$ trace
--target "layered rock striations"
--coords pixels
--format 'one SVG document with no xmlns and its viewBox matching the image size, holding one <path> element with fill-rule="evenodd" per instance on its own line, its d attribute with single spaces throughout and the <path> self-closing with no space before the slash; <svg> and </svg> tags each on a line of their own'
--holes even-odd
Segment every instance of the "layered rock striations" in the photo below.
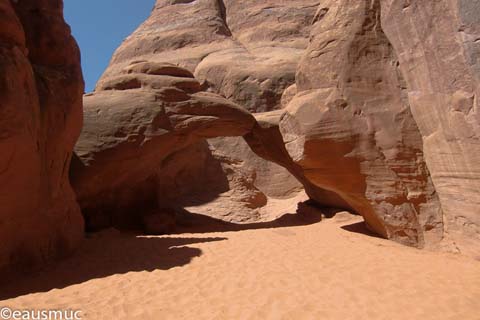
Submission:
<svg viewBox="0 0 480 320">
<path fill-rule="evenodd" d="M 220 94 L 250 111 L 257 112 L 282 108 L 282 102 L 289 99 L 283 92 L 295 82 L 296 67 L 308 42 L 309 29 L 317 6 L 313 1 L 302 1 L 295 4 L 288 2 L 268 1 L 260 4 L 254 1 L 242 4 L 234 1 L 191 1 L 187 2 L 157 1 L 151 16 L 125 41 L 115 53 L 108 68 L 97 85 L 97 91 L 110 87 L 130 64 L 142 61 L 153 63 L 172 63 L 191 71 L 201 84 L 201 89 Z M 193 148 L 198 159 L 211 159 L 202 166 L 182 161 L 185 152 L 170 156 L 171 163 L 184 163 L 183 172 L 188 172 L 189 180 L 196 181 L 192 183 L 170 172 L 161 184 L 162 191 L 175 181 L 176 189 L 190 191 L 168 196 L 179 204 L 192 204 L 196 212 L 209 214 L 233 222 L 251 222 L 261 220 L 265 216 L 259 212 L 268 202 L 267 198 L 282 199 L 295 197 L 301 189 L 301 184 L 283 167 L 264 160 L 253 153 L 241 138 L 219 138 Z M 219 166 L 216 180 L 227 181 L 228 186 L 220 189 L 216 186 L 209 190 L 215 183 L 207 183 L 203 173 Z M 189 201 L 190 196 L 210 201 Z M 130 80 L 121 76 L 126 86 L 131 85 Z M 209 194 L 221 195 L 213 199 Z"/>
<path fill-rule="evenodd" d="M 370 227 L 378 233 L 401 242 L 422 246 L 436 243 L 443 238 L 443 244 L 451 249 L 478 256 L 479 225 L 478 220 L 478 125 L 478 42 L 479 22 L 476 14 L 480 9 L 479 1 L 439 1 L 435 2 L 413 1 L 326 1 L 319 6 L 309 45 L 298 68 L 296 80 L 296 95 L 285 110 L 278 127 L 291 159 L 300 167 L 311 183 L 337 193 L 365 218 Z M 312 196 L 321 203 L 325 201 Z"/>
<path fill-rule="evenodd" d="M 209 148 L 202 143 L 205 139 L 221 136 L 241 136 L 249 132 L 255 123 L 253 116 L 242 108 L 215 94 L 201 91 L 200 84 L 188 70 L 170 64 L 150 62 L 138 62 L 128 66 L 118 75 L 106 81 L 94 93 L 84 96 L 85 125 L 75 149 L 77 157 L 72 169 L 72 182 L 87 220 L 87 226 L 93 229 L 115 225 L 127 225 L 141 221 L 142 216 L 163 206 L 170 207 L 177 205 L 174 201 L 193 185 L 207 190 L 208 184 L 202 187 L 202 180 L 183 181 L 185 185 L 178 183 L 187 172 L 188 164 L 199 167 L 198 173 L 202 172 L 202 153 Z M 185 162 L 180 159 L 172 160 L 175 154 L 181 154 L 188 150 Z M 213 182 L 215 188 L 223 188 L 219 183 Z M 198 145 L 198 153 L 193 146 Z"/>
<path fill-rule="evenodd" d="M 459 0 L 437 1 L 416 1 L 402 2 L 382 0 L 382 26 L 391 42 L 399 60 L 399 67 L 405 79 L 406 90 L 411 111 L 423 139 L 423 147 L 426 163 L 431 173 L 432 180 L 441 202 L 444 215 L 446 236 L 460 251 L 479 255 L 480 227 L 480 107 L 478 98 L 480 93 L 480 1 Z"/>
<path fill-rule="evenodd" d="M 407 244 L 423 246 L 425 242 L 441 240 L 443 231 L 442 210 L 424 160 L 422 138 L 411 112 L 404 80 L 399 69 L 396 53 L 381 27 L 381 6 L 379 1 L 324 1 L 318 9 L 319 18 L 314 23 L 310 42 L 297 71 L 297 94 L 287 107 L 278 127 L 290 157 L 302 170 L 307 179 L 316 186 L 336 193 L 357 212 L 363 215 L 368 225 L 379 234 Z"/>
<path fill-rule="evenodd" d="M 128 37 L 115 53 L 108 68 L 100 80 L 99 85 L 133 61 L 143 59 L 150 61 L 174 63 L 189 70 L 212 90 L 241 105 L 253 112 L 262 112 L 280 108 L 282 95 L 285 89 L 294 83 L 297 64 L 307 46 L 311 24 L 319 2 L 313 0 L 287 1 L 269 0 L 265 1 L 207 0 L 183 1 L 158 0 L 150 16 L 132 35 Z"/>
<path fill-rule="evenodd" d="M 246 125 L 236 122 L 242 129 L 234 134 L 245 138 L 222 138 L 226 134 L 216 125 L 208 135 L 199 133 L 187 143 L 176 143 L 167 156 L 153 157 L 150 168 L 157 167 L 146 188 L 153 188 L 157 205 L 172 203 L 233 222 L 262 220 L 261 209 L 273 198 L 293 198 L 301 184 L 309 196 L 319 204 L 346 209 L 362 215 L 370 228 L 382 236 L 413 246 L 434 246 L 441 242 L 458 250 L 475 253 L 474 244 L 478 242 L 478 126 L 478 55 L 479 22 L 475 13 L 480 10 L 478 1 L 443 0 L 434 2 L 377 0 L 303 1 L 274 1 L 200 0 L 192 1 L 158 0 L 149 18 L 120 46 L 92 96 L 86 98 L 88 112 L 102 114 L 102 110 L 115 110 L 115 105 L 132 107 L 136 100 L 138 108 L 155 109 L 158 105 L 180 103 L 158 99 L 158 92 L 176 90 L 186 95 L 185 101 L 195 100 L 198 91 L 213 92 L 255 114 Z M 114 149 L 131 134 L 138 135 L 138 127 L 132 128 L 125 124 L 110 132 L 105 132 L 105 147 L 111 142 Z M 168 64 L 175 74 L 161 73 L 154 76 L 149 71 Z M 133 114 L 124 119 L 138 123 Z M 222 100 L 224 104 L 240 112 L 238 108 Z M 175 127 L 167 135 L 176 136 Z M 96 124 L 86 131 L 95 132 Z M 113 127 L 105 122 L 103 129 Z M 120 127 L 122 134 L 114 133 Z"/>
<path fill-rule="evenodd" d="M 70 29 L 63 19 L 62 1 L 11 1 L 1 0 L 0 5 L 0 241 L 0 269 L 15 266 L 30 266 L 67 253 L 77 246 L 83 235 L 83 220 L 68 179 L 69 166 L 73 148 L 81 129 L 83 82 L 80 66 L 80 56 L 78 48 L 70 33 Z"/>
<path fill-rule="evenodd" d="M 387 238 L 416 247 L 443 245 L 453 250 L 479 256 L 480 125 L 479 112 L 480 2 L 463 0 L 420 1 L 366 0 L 285 1 L 193 0 L 158 0 L 149 18 L 120 46 L 94 92 L 84 96 L 84 125 L 81 137 L 83 84 L 78 49 L 62 16 L 62 1 L 0 1 L 0 182 L 0 268 L 35 264 L 71 251 L 81 241 L 84 225 L 79 204 L 89 230 L 144 223 L 146 231 L 157 232 L 174 229 L 176 213 L 184 209 L 233 223 L 259 222 L 274 218 L 269 212 L 299 199 L 302 188 L 316 204 L 349 210 L 363 216 L 370 229 Z M 70 167 L 74 143 L 76 154 Z"/>
<path fill-rule="evenodd" d="M 0 271 L 19 266 L 32 266 L 73 251 L 83 237 L 85 217 L 88 230 L 143 223 L 148 232 L 164 232 L 175 227 L 175 211 L 184 209 L 236 224 L 274 219 L 270 212 L 298 200 L 302 187 L 317 204 L 349 210 L 362 215 L 370 228 L 386 238 L 417 247 L 444 245 L 447 249 L 478 256 L 480 235 L 480 143 L 479 92 L 480 70 L 480 2 L 463 0 L 420 1 L 364 0 L 309 1 L 158 0 L 150 17 L 118 48 L 94 93 L 84 96 L 85 122 L 81 139 L 83 86 L 79 51 L 62 14 L 62 1 L 32 1 L 0 1 L 0 244 Z M 70 167 L 74 143 L 77 153 Z"/>
</svg>

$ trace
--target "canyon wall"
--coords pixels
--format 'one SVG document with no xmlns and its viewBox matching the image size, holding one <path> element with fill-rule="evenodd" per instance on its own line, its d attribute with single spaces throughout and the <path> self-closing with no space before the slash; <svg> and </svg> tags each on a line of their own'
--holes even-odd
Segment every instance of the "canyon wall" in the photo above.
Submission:
<svg viewBox="0 0 480 320">
<path fill-rule="evenodd" d="M 62 1 L 0 1 L 0 237 L 0 267 L 34 265 L 72 251 L 82 238 L 85 217 L 87 230 L 135 224 L 163 212 L 186 210 L 220 220 L 240 224 L 276 219 L 281 210 L 302 199 L 303 189 L 316 205 L 349 210 L 363 216 L 369 228 L 384 237 L 415 247 L 438 247 L 479 257 L 480 225 L 480 118 L 479 114 L 480 42 L 480 0 L 328 0 L 320 1 L 308 0 L 158 0 L 149 18 L 119 47 L 93 93 L 84 96 L 85 121 L 81 137 L 83 84 L 79 51 L 63 18 Z M 70 166 L 74 144 L 76 153 Z M 76 194 L 71 190 L 69 175 Z"/>
<path fill-rule="evenodd" d="M 381 27 L 381 1 L 324 1 L 318 9 L 318 16 L 313 25 L 309 45 L 297 70 L 297 94 L 287 107 L 278 126 L 289 155 L 302 169 L 307 179 L 315 185 L 338 194 L 357 212 L 363 215 L 368 225 L 379 234 L 403 243 L 422 246 L 428 242 L 436 242 L 441 239 L 443 232 L 442 210 L 424 159 L 422 138 L 411 112 L 404 81 L 395 50 Z M 315 199 L 321 203 L 323 199 Z"/>
<path fill-rule="evenodd" d="M 51 258 L 68 253 L 77 246 L 83 235 L 83 219 L 68 180 L 69 167 L 73 148 L 81 129 L 83 84 L 79 50 L 63 18 L 63 1 L 38 1 L 30 0 L 18 1 L 0 0 L 0 244 L 0 269 L 13 266 L 29 266 L 45 262 Z"/>
<path fill-rule="evenodd" d="M 478 97 L 480 93 L 480 0 L 416 1 L 400 1 L 382 0 L 382 25 L 395 50 L 400 63 L 399 67 L 404 77 L 411 111 L 422 136 L 425 160 L 431 173 L 433 183 L 440 199 L 444 213 L 445 237 L 453 242 L 457 250 L 479 255 L 480 225 L 480 108 Z"/>
<path fill-rule="evenodd" d="M 112 83 L 121 82 L 129 86 L 129 78 L 124 75 L 129 66 L 139 63 L 172 64 L 191 72 L 200 85 L 200 90 L 219 94 L 250 112 L 263 112 L 282 108 L 289 98 L 282 93 L 294 84 L 296 68 L 303 52 L 307 46 L 310 24 L 316 9 L 315 2 L 310 0 L 294 3 L 284 2 L 278 7 L 275 1 L 259 4 L 255 0 L 248 3 L 213 1 L 157 1 L 151 15 L 116 51 L 109 66 L 97 84 L 95 92 L 112 89 Z M 158 163 L 157 173 L 152 173 L 151 180 L 159 181 L 157 199 L 161 206 L 177 206 L 233 222 L 252 222 L 268 219 L 268 214 L 261 212 L 270 200 L 274 201 L 295 198 L 303 187 L 285 168 L 255 155 L 241 137 L 224 137 L 199 143 L 168 157 L 168 164 Z M 199 160 L 202 164 L 186 160 L 189 156 Z M 177 169 L 171 167 L 175 163 L 183 164 Z M 215 176 L 206 177 L 204 172 L 210 172 Z M 153 90 L 142 85 L 143 90 Z"/>
<path fill-rule="evenodd" d="M 362 215 L 370 228 L 382 236 L 419 247 L 442 244 L 453 250 L 469 251 L 478 240 L 478 120 L 477 104 L 478 80 L 478 1 L 445 0 L 432 2 L 375 0 L 307 1 L 272 1 L 202 0 L 190 1 L 158 0 L 151 16 L 120 46 L 97 86 L 98 91 L 131 64 L 143 61 L 174 64 L 190 70 L 204 90 L 219 94 L 253 113 L 257 121 L 253 128 L 244 138 L 256 155 L 251 153 L 240 138 L 218 138 L 192 148 L 199 159 L 215 159 L 229 182 L 243 175 L 264 196 L 292 197 L 291 190 L 298 190 L 298 179 L 309 196 L 319 204 L 351 210 Z M 184 150 L 178 157 L 190 179 L 210 185 L 216 184 L 201 177 L 208 165 L 182 161 L 190 151 Z M 176 174 L 164 174 L 161 190 L 170 189 L 174 180 L 177 187 L 188 185 L 188 179 L 179 179 Z M 234 197 L 236 185 L 228 182 L 221 193 L 228 198 Z M 248 220 L 249 206 L 238 221 Z M 186 198 L 199 191 L 189 186 Z M 261 208 L 266 202 L 260 199 L 254 207 Z M 236 217 L 225 215 L 226 220 L 236 221 Z M 171 161 L 175 164 L 177 155 L 172 154 Z M 281 188 L 282 181 L 291 181 Z"/>
</svg>

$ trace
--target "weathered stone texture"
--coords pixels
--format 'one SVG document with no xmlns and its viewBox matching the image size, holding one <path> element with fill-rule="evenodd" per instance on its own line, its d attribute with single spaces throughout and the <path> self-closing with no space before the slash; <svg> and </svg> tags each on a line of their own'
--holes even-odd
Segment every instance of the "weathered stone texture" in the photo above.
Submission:
<svg viewBox="0 0 480 320">
<path fill-rule="evenodd" d="M 15 266 L 28 267 L 69 252 L 75 248 L 83 235 L 83 220 L 68 180 L 68 171 L 73 147 L 81 129 L 83 82 L 80 66 L 80 56 L 78 48 L 70 33 L 70 29 L 63 19 L 62 1 L 32 1 L 28 0 L 16 2 L 1 0 L 0 5 L 0 244 L 0 269 Z"/>
</svg>

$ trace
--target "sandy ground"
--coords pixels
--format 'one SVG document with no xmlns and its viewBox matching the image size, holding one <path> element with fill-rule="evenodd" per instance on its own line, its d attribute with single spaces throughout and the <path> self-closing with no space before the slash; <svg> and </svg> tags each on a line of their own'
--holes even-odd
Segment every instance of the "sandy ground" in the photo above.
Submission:
<svg viewBox="0 0 480 320">
<path fill-rule="evenodd" d="M 110 231 L 92 236 L 74 257 L 34 276 L 14 280 L 14 284 L 0 288 L 1 300 L 0 305 L 15 308 L 55 308 L 82 309 L 84 319 L 320 319 L 413 319 L 480 320 L 480 262 L 460 255 L 425 251 L 409 248 L 366 234 L 360 219 L 343 213 L 334 218 L 299 226 L 289 218 L 277 224 L 256 225 L 254 230 L 241 230 L 225 232 L 208 232 L 159 237 L 144 237 Z"/>
</svg>

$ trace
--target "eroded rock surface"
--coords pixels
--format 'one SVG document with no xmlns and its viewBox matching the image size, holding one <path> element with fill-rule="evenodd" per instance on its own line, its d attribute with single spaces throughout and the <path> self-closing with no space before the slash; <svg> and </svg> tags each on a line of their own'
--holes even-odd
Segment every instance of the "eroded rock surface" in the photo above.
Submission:
<svg viewBox="0 0 480 320">
<path fill-rule="evenodd" d="M 480 107 L 478 98 L 480 93 L 480 0 L 410 1 L 402 6 L 401 2 L 382 0 L 382 25 L 398 56 L 400 64 L 400 69 L 405 79 L 411 111 L 422 136 L 425 159 L 432 176 L 433 183 L 441 201 L 444 217 L 447 239 L 452 240 L 459 251 L 480 255 Z"/>
<path fill-rule="evenodd" d="M 420 1 L 366 0 L 278 1 L 200 0 L 194 1 L 158 0 L 150 17 L 117 50 L 94 95 L 85 99 L 92 116 L 86 121 L 106 121 L 100 130 L 98 123 L 85 131 L 93 133 L 86 141 L 94 141 L 102 130 L 101 146 L 90 144 L 81 158 L 92 159 L 109 172 L 107 161 L 126 154 L 130 164 L 113 165 L 107 181 L 121 180 L 122 199 L 136 199 L 153 194 L 150 201 L 186 208 L 231 222 L 246 222 L 264 219 L 261 212 L 271 198 L 295 199 L 300 182 L 309 196 L 318 204 L 350 210 L 362 215 L 371 229 L 382 236 L 413 246 L 435 246 L 442 241 L 453 249 L 475 254 L 478 242 L 479 132 L 478 102 L 479 56 L 479 2 L 462 0 Z M 243 120 L 225 128 L 218 110 L 237 110 L 249 122 L 234 134 L 230 131 Z M 206 99 L 216 99 L 222 107 L 214 112 L 203 108 Z M 260 159 L 249 150 L 240 138 L 207 138 L 241 135 Z M 139 150 L 147 160 L 137 164 L 134 154 Z M 245 113 L 241 109 L 254 113 L 256 121 Z M 190 109 L 177 108 L 184 103 L 191 105 Z M 172 121 L 180 125 L 164 129 Z M 204 92 L 214 92 L 231 101 Z M 172 113 L 154 111 L 170 108 Z M 130 183 L 131 177 L 140 177 L 135 183 Z M 100 198 L 112 200 L 100 191 Z M 195 109 L 207 112 L 193 115 Z M 148 151 L 149 143 L 156 146 Z"/>
<path fill-rule="evenodd" d="M 151 15 L 116 51 L 108 68 L 99 82 L 99 86 L 133 61 L 143 60 L 159 62 L 170 62 L 186 68 L 193 73 L 212 90 L 243 106 L 253 112 L 267 111 L 280 108 L 282 95 L 285 89 L 295 82 L 296 67 L 308 43 L 308 37 L 318 4 L 318 0 L 305 0 L 287 1 L 269 0 L 265 1 L 211 0 L 183 1 L 158 0 Z"/>
<path fill-rule="evenodd" d="M 281 161 L 289 167 L 299 169 L 310 183 L 317 187 L 334 191 L 365 218 L 370 227 L 378 233 L 401 242 L 419 246 L 436 244 L 443 238 L 443 244 L 451 249 L 478 256 L 479 224 L 478 184 L 479 126 L 477 94 L 478 90 L 479 25 L 476 13 L 480 11 L 480 1 L 387 1 L 325 1 L 320 4 L 312 31 L 310 44 L 298 68 L 296 80 L 296 95 L 290 102 L 281 116 L 278 128 L 289 155 Z M 326 202 L 321 197 L 310 196 L 320 202 Z M 272 150 L 266 158 L 279 153 Z M 289 158 L 297 165 L 288 164 Z"/>
<path fill-rule="evenodd" d="M 78 158 L 72 169 L 72 182 L 87 220 L 87 225 L 92 228 L 129 223 L 157 206 L 157 193 L 160 185 L 173 187 L 162 194 L 165 200 L 169 194 L 177 196 L 182 193 L 182 187 L 176 185 L 176 181 L 157 177 L 168 164 L 172 155 L 206 139 L 221 136 L 242 136 L 250 131 L 256 121 L 249 113 L 238 106 L 215 94 L 201 91 L 199 84 L 187 70 L 164 63 L 139 62 L 126 67 L 121 74 L 105 82 L 102 88 L 84 98 L 85 125 L 75 149 Z M 195 152 L 190 152 L 187 157 L 189 162 L 196 164 L 202 162 Z M 173 168 L 164 172 L 175 172 L 176 168 L 180 168 L 178 175 L 184 173 L 179 161 L 173 161 Z"/>
<path fill-rule="evenodd" d="M 323 14 L 314 25 L 309 46 L 298 69 L 296 86 L 298 93 L 288 105 L 279 127 L 289 155 L 294 162 L 301 167 L 307 179 L 315 186 L 332 191 L 340 196 L 357 212 L 363 215 L 369 226 L 379 234 L 412 245 L 422 245 L 430 240 L 437 241 L 443 236 L 442 211 L 423 157 L 422 138 L 411 113 L 395 51 L 382 29 L 380 20 L 381 8 L 379 1 L 324 1 L 319 9 Z"/>
<path fill-rule="evenodd" d="M 78 48 L 70 33 L 70 29 L 63 19 L 62 1 L 11 1 L 1 0 L 0 5 L 0 244 L 0 270 L 8 267 L 31 266 L 69 252 L 76 247 L 83 235 L 83 220 L 68 180 L 68 170 L 73 147 L 81 129 L 83 82 L 80 67 L 80 57 Z"/>
<path fill-rule="evenodd" d="M 308 42 L 309 29 L 316 10 L 316 3 L 312 1 L 283 2 L 273 1 L 262 2 L 208 1 L 158 1 L 149 19 L 138 28 L 120 47 L 113 56 L 111 63 L 97 85 L 97 90 L 140 87 L 138 77 L 129 73 L 131 63 L 174 63 L 191 71 L 201 84 L 201 88 L 218 93 L 248 110 L 254 112 L 283 108 L 287 100 L 291 99 L 294 86 L 296 67 Z M 270 199 L 295 198 L 302 187 L 287 170 L 254 154 L 240 138 L 220 138 L 194 150 L 199 159 L 211 159 L 202 166 L 183 161 L 186 152 L 180 152 L 169 157 L 170 163 L 183 163 L 183 167 L 168 168 L 168 176 L 160 183 L 162 190 L 168 189 L 173 180 L 176 184 L 177 196 L 170 195 L 162 202 L 177 203 L 190 203 L 179 198 L 188 198 L 187 189 L 202 198 L 211 199 L 211 194 L 221 194 L 214 203 L 200 204 L 192 209 L 199 213 L 206 213 L 233 222 L 253 222 L 265 218 L 259 212 Z M 212 167 L 223 168 L 216 173 L 221 181 L 228 180 L 228 188 L 210 187 L 213 183 L 212 178 L 206 188 L 204 174 Z M 189 172 L 189 180 L 198 182 L 193 183 L 175 176 L 181 172 Z M 199 196 L 199 192 L 208 194 Z"/>
</svg>

